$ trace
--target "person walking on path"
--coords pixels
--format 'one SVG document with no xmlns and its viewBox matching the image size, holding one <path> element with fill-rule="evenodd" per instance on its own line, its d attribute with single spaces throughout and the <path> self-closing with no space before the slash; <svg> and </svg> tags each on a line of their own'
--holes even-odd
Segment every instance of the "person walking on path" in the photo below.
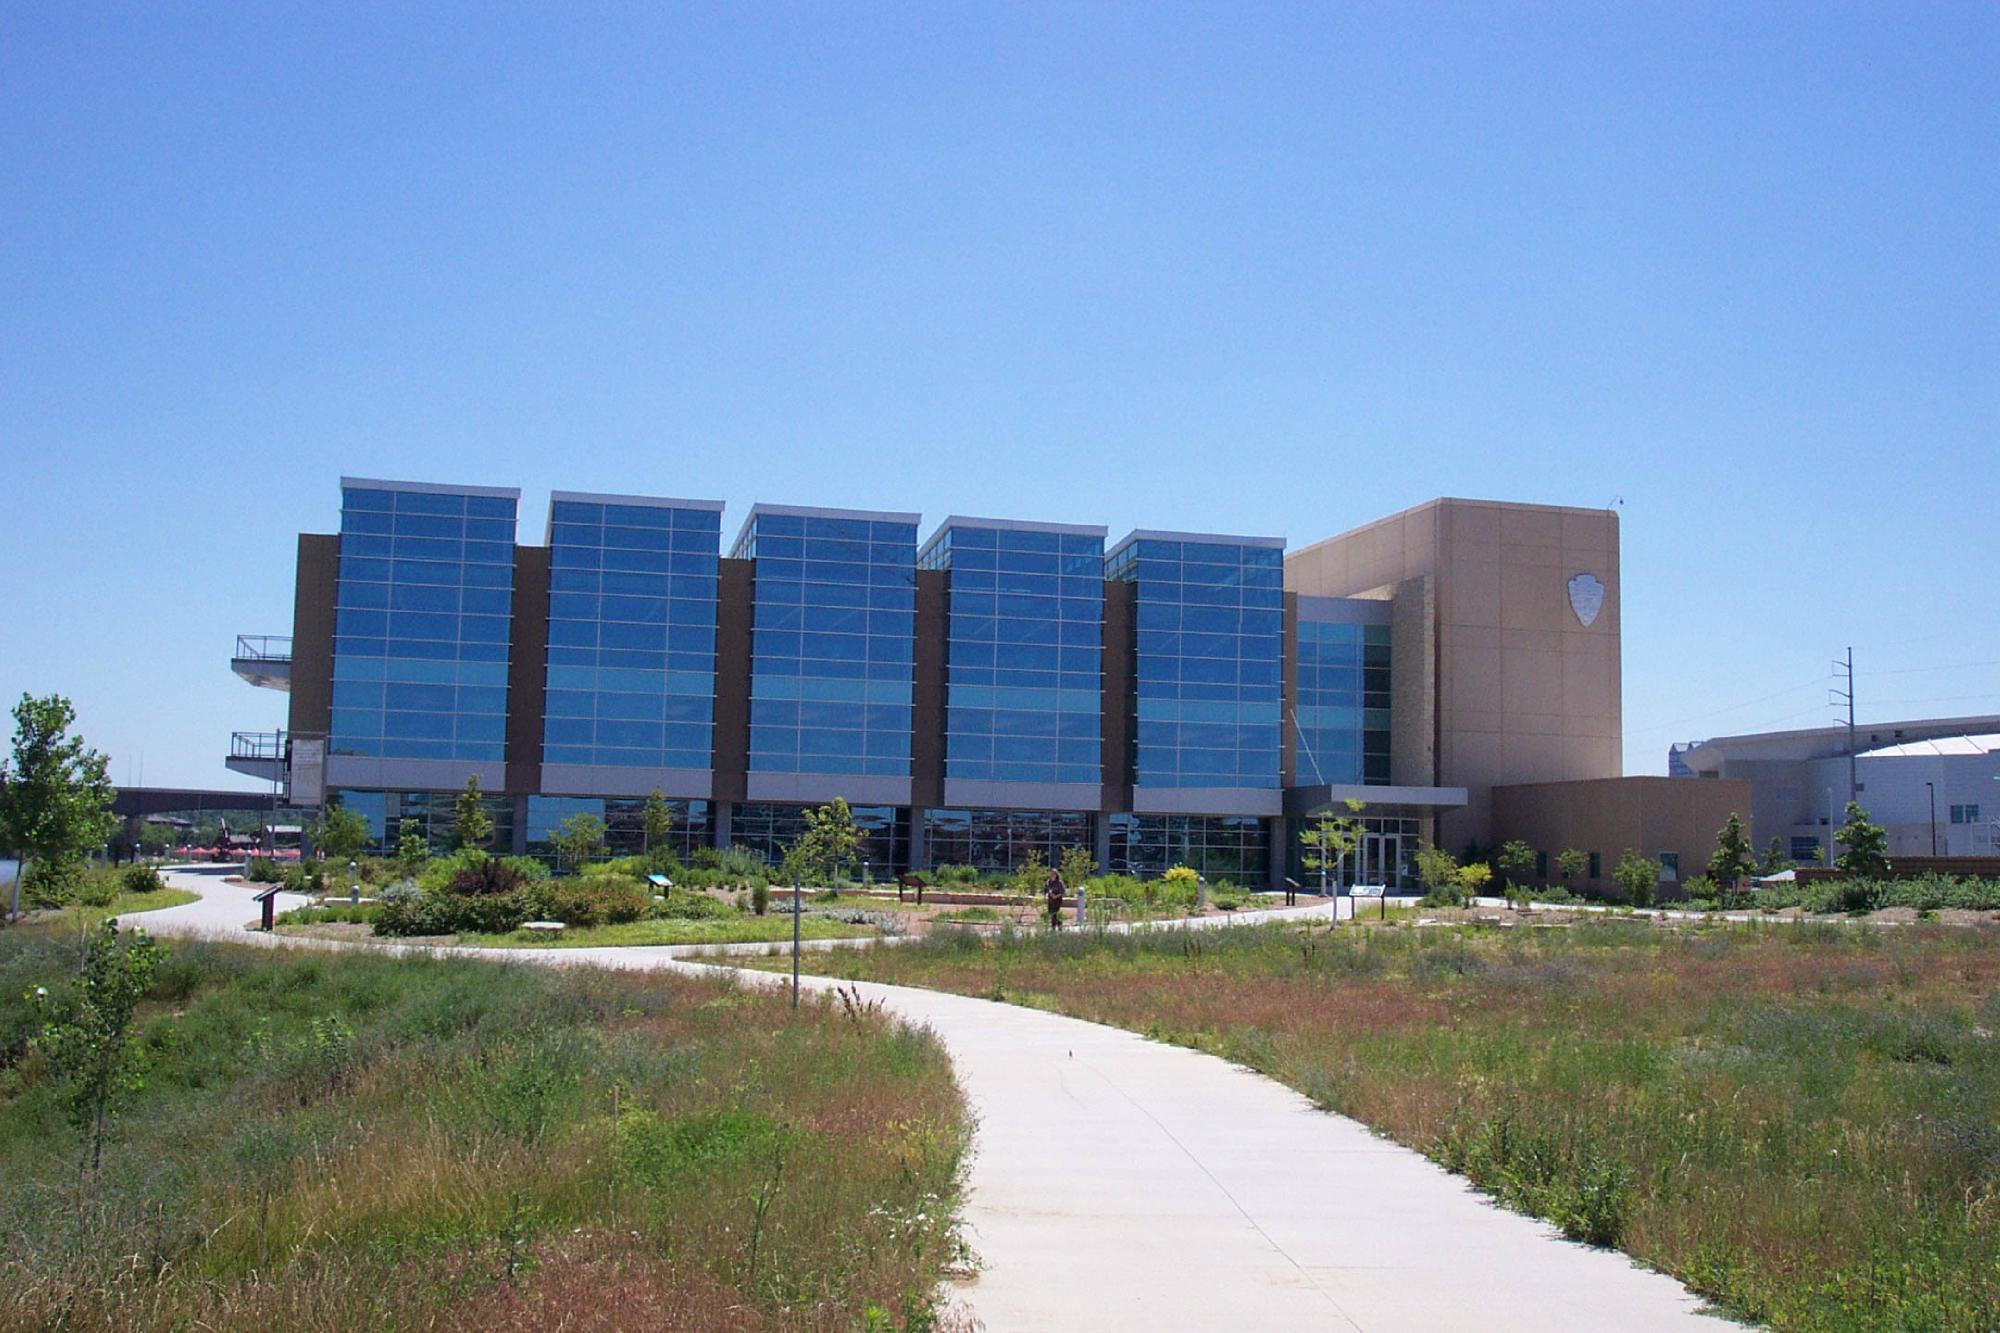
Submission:
<svg viewBox="0 0 2000 1333">
<path fill-rule="evenodd" d="M 1051 930 L 1061 930 L 1061 916 L 1065 894 L 1065 888 L 1059 868 L 1050 867 L 1045 887 L 1046 906 Z"/>
</svg>

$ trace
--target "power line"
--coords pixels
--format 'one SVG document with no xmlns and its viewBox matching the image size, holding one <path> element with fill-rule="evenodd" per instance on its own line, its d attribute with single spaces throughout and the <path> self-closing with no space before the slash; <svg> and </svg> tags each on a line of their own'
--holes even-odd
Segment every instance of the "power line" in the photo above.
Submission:
<svg viewBox="0 0 2000 1333">
<path fill-rule="evenodd" d="M 1801 683 L 1744 702 L 1669 722 L 1654 724 L 1632 729 L 1635 734 L 1674 729 L 1690 723 L 1755 706 L 1823 683 L 1831 677 L 1823 675 Z"/>
</svg>

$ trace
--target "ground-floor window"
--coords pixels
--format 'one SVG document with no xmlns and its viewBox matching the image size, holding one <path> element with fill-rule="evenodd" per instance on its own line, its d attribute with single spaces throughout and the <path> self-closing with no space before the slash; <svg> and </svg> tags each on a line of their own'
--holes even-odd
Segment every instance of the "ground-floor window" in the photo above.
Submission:
<svg viewBox="0 0 2000 1333">
<path fill-rule="evenodd" d="M 1811 864 L 1819 862 L 1822 856 L 1822 845 L 1817 837 L 1793 835 L 1790 839 L 1790 859 L 1795 862 Z"/>
<path fill-rule="evenodd" d="M 968 865 L 984 870 L 1009 870 L 1026 861 L 1032 852 L 1040 851 L 1044 863 L 1054 867 L 1068 848 L 1080 848 L 1095 855 L 1095 815 L 1078 811 L 1013 811 L 933 809 L 924 811 L 926 854 L 929 866 Z"/>
<path fill-rule="evenodd" d="M 645 798 L 614 798 L 530 796 L 527 803 L 526 849 L 530 855 L 547 856 L 554 854 L 550 838 L 563 822 L 578 814 L 589 814 L 603 821 L 606 831 L 606 849 L 613 856 L 625 856 L 648 851 L 644 822 Z M 673 826 L 665 845 L 684 861 L 698 848 L 713 847 L 714 835 L 709 802 L 701 800 L 668 800 L 666 804 L 673 813 Z"/>
<path fill-rule="evenodd" d="M 1263 886 L 1269 871 L 1268 821 L 1254 816 L 1215 816 L 1115 814 L 1110 816 L 1110 862 L 1112 871 L 1144 878 L 1156 877 L 1174 865 L 1186 865 L 1205 875 L 1212 882 L 1226 878 L 1237 884 Z"/>
<path fill-rule="evenodd" d="M 782 861 L 787 849 L 805 830 L 804 805 L 769 803 L 743 803 L 734 807 L 731 822 L 731 845 L 748 849 L 774 865 Z M 888 806 L 854 806 L 851 813 L 860 835 L 859 856 L 867 862 L 867 871 L 874 879 L 908 870 L 910 825 L 908 809 Z M 860 873 L 860 867 L 851 867 L 843 873 Z"/>
</svg>

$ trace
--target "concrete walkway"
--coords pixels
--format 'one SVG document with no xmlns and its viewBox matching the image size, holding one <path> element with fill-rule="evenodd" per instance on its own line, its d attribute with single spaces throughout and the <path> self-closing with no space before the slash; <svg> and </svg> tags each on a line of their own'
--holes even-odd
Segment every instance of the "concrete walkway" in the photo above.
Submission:
<svg viewBox="0 0 2000 1333">
<path fill-rule="evenodd" d="M 1620 1254 L 1566 1243 L 1547 1226 L 1497 1208 L 1419 1155 L 1370 1134 L 1356 1122 L 1322 1112 L 1284 1086 L 1221 1060 L 1103 1026 L 1004 1004 L 909 988 L 863 984 L 847 988 L 941 1037 L 979 1123 L 965 1217 L 983 1271 L 959 1295 L 989 1330 L 1228 1330 L 1656 1330 L 1721 1326 L 1673 1279 L 1643 1270 Z M 171 883 L 204 893 L 204 901 L 131 919 L 158 934 L 209 934 L 273 944 L 271 937 L 239 931 L 255 915 L 249 891 L 210 874 L 172 873 Z M 660 948 L 453 951 L 516 963 L 691 970 L 705 965 Z M 784 985 L 785 977 L 742 971 L 750 983 Z M 815 991 L 837 983 L 807 977 Z"/>
</svg>

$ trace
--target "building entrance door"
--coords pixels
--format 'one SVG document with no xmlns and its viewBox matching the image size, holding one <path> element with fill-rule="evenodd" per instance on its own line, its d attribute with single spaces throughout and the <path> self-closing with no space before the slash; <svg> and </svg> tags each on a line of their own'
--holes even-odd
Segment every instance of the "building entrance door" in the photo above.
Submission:
<svg viewBox="0 0 2000 1333">
<path fill-rule="evenodd" d="M 1400 887 L 1401 881 L 1402 851 L 1403 836 L 1398 833 L 1366 833 L 1363 837 L 1360 853 L 1358 883 L 1387 885 L 1392 888 Z"/>
</svg>

